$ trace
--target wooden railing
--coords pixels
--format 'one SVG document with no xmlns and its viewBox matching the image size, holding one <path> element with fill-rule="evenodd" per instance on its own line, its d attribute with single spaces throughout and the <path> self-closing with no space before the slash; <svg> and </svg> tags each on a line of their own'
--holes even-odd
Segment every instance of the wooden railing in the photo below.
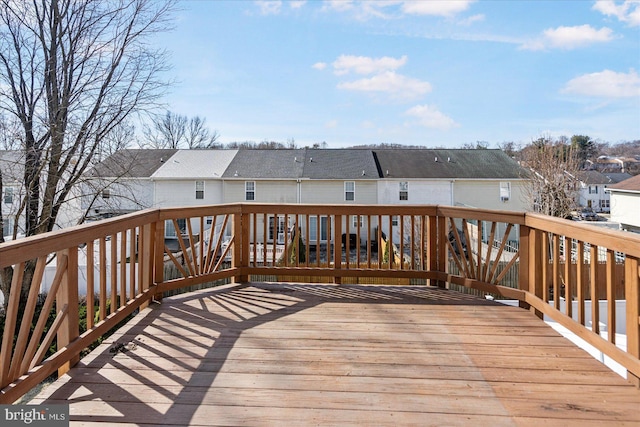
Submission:
<svg viewBox="0 0 640 427">
<path fill-rule="evenodd" d="M 316 281 L 340 283 L 412 283 L 445 287 L 453 284 L 516 300 L 539 316 L 549 316 L 625 367 L 630 381 L 640 384 L 640 235 L 601 229 L 541 215 L 440 206 L 402 206 L 233 204 L 202 207 L 148 210 L 0 245 L 0 269 L 13 269 L 0 355 L 0 403 L 11 403 L 53 373 L 63 374 L 78 361 L 80 352 L 137 310 L 146 307 L 153 299 L 160 301 L 164 292 L 222 280 L 246 282 L 252 279 L 283 281 Z M 43 286 L 48 293 L 38 319 L 34 318 L 36 303 Z M 616 347 L 616 332 L 626 328 L 627 351 Z M 45 334 L 45 323 L 55 301 L 57 316 Z M 87 306 L 86 318 L 80 319 L 77 308 L 81 300 Z M 626 301 L 625 313 L 616 313 L 616 299 Z M 55 339 L 58 351 L 46 357 L 47 350 Z M 86 332 L 79 333 L 79 323 L 86 323 Z M 608 313 L 601 315 L 602 304 Z"/>
</svg>

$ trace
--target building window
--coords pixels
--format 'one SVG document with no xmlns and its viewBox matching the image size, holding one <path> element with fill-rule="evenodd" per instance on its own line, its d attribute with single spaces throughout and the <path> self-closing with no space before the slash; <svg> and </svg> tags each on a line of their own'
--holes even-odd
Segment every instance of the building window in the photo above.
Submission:
<svg viewBox="0 0 640 427">
<path fill-rule="evenodd" d="M 589 186 L 589 194 L 598 194 L 598 187 L 596 186 Z"/>
<path fill-rule="evenodd" d="M 279 217 L 270 216 L 268 219 L 268 241 L 273 242 L 275 237 L 277 244 L 284 244 L 285 236 L 285 226 L 284 217 L 277 216 Z M 277 228 L 275 227 L 277 223 Z"/>
<path fill-rule="evenodd" d="M 3 231 L 3 236 L 8 236 L 12 235 L 14 225 L 13 221 L 13 217 L 12 217 L 7 216 L 2 218 L 3 222 L 2 233 Z"/>
<path fill-rule="evenodd" d="M 347 181 L 344 183 L 345 199 L 347 201 L 354 201 L 355 199 L 355 182 L 353 181 Z"/>
<path fill-rule="evenodd" d="M 392 226 L 395 227 L 399 225 L 399 217 L 398 215 L 394 215 L 393 217 L 392 215 Z"/>
<path fill-rule="evenodd" d="M 610 200 L 608 199 L 601 199 L 600 202 L 600 207 L 605 209 L 609 209 L 610 207 Z"/>
<path fill-rule="evenodd" d="M 181 236 L 186 233 L 186 219 L 182 218 L 176 220 L 177 223 L 180 230 L 176 230 L 173 220 L 165 220 L 165 237 L 170 238 L 178 238 L 178 232 Z"/>
<path fill-rule="evenodd" d="M 255 199 L 255 182 L 253 181 L 249 181 L 245 182 L 245 200 L 248 201 L 254 201 Z"/>
<path fill-rule="evenodd" d="M 404 200 L 408 200 L 408 187 L 409 182 L 400 182 L 399 185 L 399 200 L 403 201 Z"/>
<path fill-rule="evenodd" d="M 352 215 L 352 224 L 353 228 L 362 228 L 363 226 L 363 216 L 358 215 L 354 215 L 353 217 Z"/>
<path fill-rule="evenodd" d="M 205 185 L 204 181 L 196 181 L 195 184 L 195 195 L 196 199 L 200 199 L 198 200 L 204 199 L 204 195 Z"/>
<path fill-rule="evenodd" d="M 328 233 L 328 228 L 329 220 L 327 216 L 321 216 L 319 219 L 319 231 L 318 229 L 318 216 L 309 216 L 309 241 L 317 242 L 320 241 L 327 241 Z M 320 233 L 318 237 L 318 232 Z"/>
<path fill-rule="evenodd" d="M 500 185 L 500 199 L 503 203 L 509 201 L 511 194 L 510 182 L 501 182 Z"/>
<path fill-rule="evenodd" d="M 111 194 L 109 189 L 103 189 L 101 195 L 102 198 L 105 199 L 109 199 L 111 195 Z"/>
<path fill-rule="evenodd" d="M 13 202 L 14 192 L 14 188 L 12 187 L 6 187 L 4 190 L 4 196 L 3 200 L 4 204 L 12 204 Z"/>
</svg>

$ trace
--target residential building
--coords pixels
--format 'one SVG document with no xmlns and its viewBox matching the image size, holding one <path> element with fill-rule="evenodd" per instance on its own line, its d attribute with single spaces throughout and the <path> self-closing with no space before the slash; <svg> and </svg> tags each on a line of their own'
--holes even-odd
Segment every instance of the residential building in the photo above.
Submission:
<svg viewBox="0 0 640 427">
<path fill-rule="evenodd" d="M 619 223 L 621 229 L 640 233 L 640 174 L 616 184 L 610 186 L 606 189 L 610 193 L 611 203 L 611 221 Z"/>
<path fill-rule="evenodd" d="M 589 208 L 598 213 L 610 213 L 610 195 L 606 190 L 608 186 L 616 184 L 631 177 L 631 175 L 626 173 L 603 172 L 603 173 L 593 170 L 577 172 L 576 177 L 576 202 L 579 207 L 584 208 Z"/>
<path fill-rule="evenodd" d="M 0 212 L 2 216 L 3 224 L 2 229 L 3 237 L 8 238 L 13 235 L 14 230 L 17 226 L 17 235 L 23 235 L 25 228 L 24 218 L 18 214 L 21 200 L 24 196 L 24 187 L 22 183 L 24 173 L 23 160 L 24 153 L 20 151 L 8 150 L 0 150 L 0 170 L 2 173 L 2 194 L 0 194 Z"/>
<path fill-rule="evenodd" d="M 168 162 L 171 157 L 179 151 L 174 149 L 127 149 L 118 151 L 99 163 L 87 173 L 87 178 L 81 185 L 83 195 L 81 205 L 82 209 L 87 212 L 87 219 L 99 219 L 111 217 L 147 208 L 154 206 L 155 190 L 151 177 L 158 169 Z"/>
<path fill-rule="evenodd" d="M 373 151 L 380 168 L 381 176 L 378 188 L 378 202 L 382 204 L 439 204 L 480 208 L 522 211 L 527 210 L 527 201 L 525 195 L 526 176 L 527 172 L 501 150 L 431 149 L 397 150 L 390 149 Z"/>
</svg>

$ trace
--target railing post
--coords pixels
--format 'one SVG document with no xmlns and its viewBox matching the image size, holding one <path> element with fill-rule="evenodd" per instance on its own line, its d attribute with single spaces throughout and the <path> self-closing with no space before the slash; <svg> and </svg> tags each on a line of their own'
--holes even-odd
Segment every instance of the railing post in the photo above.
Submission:
<svg viewBox="0 0 640 427">
<path fill-rule="evenodd" d="M 164 282 L 164 238 L 165 228 L 164 221 L 156 221 L 155 230 L 153 256 L 153 269 L 152 282 L 156 284 Z M 161 302 L 163 297 L 162 292 L 154 295 L 153 299 L 157 302 Z"/>
<path fill-rule="evenodd" d="M 250 232 L 248 216 L 243 213 L 243 209 L 241 207 L 240 211 L 233 214 L 232 219 L 233 239 L 232 268 L 238 268 L 242 269 L 248 267 L 249 251 L 249 232 Z M 244 274 L 238 274 L 233 276 L 233 283 L 245 283 L 249 281 L 248 275 Z"/>
<path fill-rule="evenodd" d="M 531 230 L 528 226 L 520 225 L 519 230 L 519 257 L 518 280 L 518 289 L 526 291 L 529 291 L 529 276 L 531 255 L 530 254 L 530 243 L 529 238 Z M 519 301 L 519 307 L 527 309 L 531 308 L 525 301 Z"/>
<path fill-rule="evenodd" d="M 342 266 L 342 215 L 335 215 L 334 234 L 334 270 L 340 270 Z M 342 280 L 341 276 L 335 275 L 333 279 L 335 284 L 341 284 Z M 347 258 L 348 260 L 348 253 Z"/>
<path fill-rule="evenodd" d="M 142 247 L 139 251 L 139 267 L 141 270 L 141 276 L 140 291 L 143 292 L 149 289 L 153 283 L 154 277 L 154 273 L 153 269 L 155 265 L 154 260 L 155 237 L 156 227 L 156 222 L 142 225 L 141 229 L 142 237 L 141 235 Z M 141 310 L 149 306 L 149 302 L 147 301 L 140 306 Z"/>
<path fill-rule="evenodd" d="M 73 247 L 56 253 L 56 261 L 59 268 L 64 265 L 63 259 L 67 258 L 66 267 L 56 295 L 56 311 L 60 312 L 67 306 L 67 314 L 64 318 L 57 333 L 57 350 L 59 351 L 79 336 L 79 310 L 78 287 L 78 254 L 77 247 Z M 78 363 L 80 355 L 76 355 L 58 368 L 58 376 L 62 376 Z"/>
<path fill-rule="evenodd" d="M 428 244 L 427 249 L 427 260 L 426 258 L 428 272 L 438 271 L 438 237 L 437 216 L 429 216 L 426 225 L 426 236 Z M 436 286 L 440 287 L 440 281 L 436 280 L 430 280 L 426 283 L 430 286 Z"/>
<path fill-rule="evenodd" d="M 543 300 L 544 300 L 543 268 L 546 268 L 546 263 L 542 258 L 543 253 L 542 248 L 543 236 L 541 231 L 529 227 L 525 227 L 528 231 L 528 266 L 528 288 L 524 288 L 532 294 Z M 532 312 L 541 319 L 543 318 L 543 313 L 536 309 L 531 307 Z"/>
<path fill-rule="evenodd" d="M 625 260 L 625 285 L 626 307 L 627 352 L 636 358 L 640 358 L 640 278 L 639 259 L 634 257 L 627 256 Z M 637 387 L 640 387 L 640 378 L 629 371 L 627 373 L 627 379 Z"/>
<path fill-rule="evenodd" d="M 437 260 L 436 269 L 440 272 L 447 272 L 448 268 L 447 264 L 448 260 L 447 241 L 448 237 L 447 228 L 447 218 L 443 216 L 437 216 L 437 226 L 435 232 L 437 236 L 435 240 L 437 245 Z M 448 283 L 444 281 L 437 281 L 437 286 L 440 288 L 444 288 L 448 287 Z"/>
</svg>

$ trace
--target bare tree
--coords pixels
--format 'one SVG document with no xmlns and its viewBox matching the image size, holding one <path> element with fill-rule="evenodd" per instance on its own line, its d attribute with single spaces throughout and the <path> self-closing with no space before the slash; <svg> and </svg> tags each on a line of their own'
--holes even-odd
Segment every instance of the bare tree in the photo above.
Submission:
<svg viewBox="0 0 640 427">
<path fill-rule="evenodd" d="M 185 138 L 187 130 L 187 117 L 182 115 L 177 114 L 167 110 L 163 116 L 156 117 L 151 120 L 151 124 L 144 124 L 143 132 L 145 139 L 145 144 L 147 148 L 162 149 L 175 149 L 179 148 Z"/>
<path fill-rule="evenodd" d="M 576 204 L 576 174 L 579 170 L 579 160 L 575 151 L 571 145 L 562 140 L 555 141 L 548 137 L 543 137 L 533 142 L 522 150 L 523 165 L 531 171 L 525 191 L 532 210 L 541 213 L 552 216 L 565 218 L 569 217 Z"/>
<path fill-rule="evenodd" d="M 135 138 L 135 126 L 125 120 L 117 126 L 112 129 L 109 133 L 105 135 L 103 139 L 102 150 L 100 154 L 96 159 L 98 161 L 102 160 L 118 151 L 126 149 L 131 145 Z"/>
<path fill-rule="evenodd" d="M 161 50 L 152 48 L 147 39 L 155 33 L 169 29 L 173 3 L 154 0 L 35 0 L 31 2 L 0 0 L 0 109 L 18 121 L 21 129 L 18 149 L 24 152 L 23 172 L 25 233 L 28 236 L 52 230 L 61 209 L 74 187 L 101 149 L 107 135 L 133 113 L 154 107 L 168 84 L 160 78 L 160 72 L 166 69 L 166 54 Z M 5 272 L 0 280 L 1 290 L 6 291 L 11 272 Z M 25 282 L 31 280 L 27 271 Z"/>
<path fill-rule="evenodd" d="M 163 149 L 178 149 L 182 148 L 195 149 L 202 149 L 219 148 L 217 142 L 219 135 L 217 131 L 210 131 L 206 124 L 206 119 L 199 116 L 195 116 L 191 118 L 167 110 L 164 115 L 153 117 L 150 122 L 143 126 L 144 141 L 142 147 L 146 148 Z"/>
<path fill-rule="evenodd" d="M 211 132 L 206 126 L 206 118 L 203 118 L 196 116 L 190 119 L 187 127 L 186 138 L 187 145 L 189 149 L 206 148 L 208 149 L 216 147 L 216 143 L 219 137 L 219 133 L 215 130 Z"/>
</svg>

